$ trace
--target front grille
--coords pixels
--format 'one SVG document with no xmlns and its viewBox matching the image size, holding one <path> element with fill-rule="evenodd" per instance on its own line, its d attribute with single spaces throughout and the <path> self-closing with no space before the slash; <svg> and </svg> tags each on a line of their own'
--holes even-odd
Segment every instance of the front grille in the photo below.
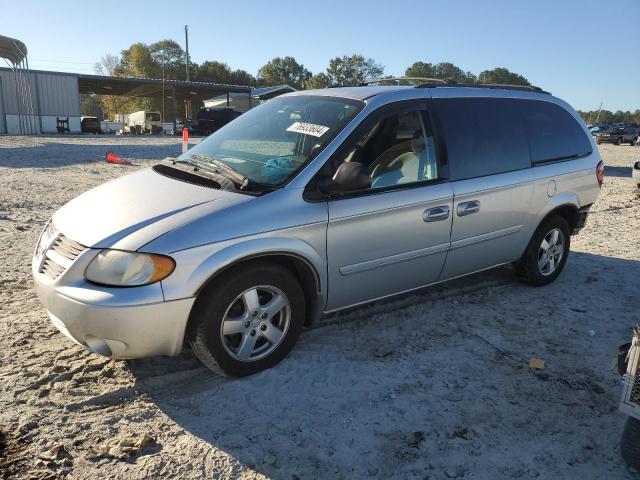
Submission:
<svg viewBox="0 0 640 480">
<path fill-rule="evenodd" d="M 60 234 L 45 253 L 45 258 L 41 268 L 40 272 L 46 274 L 49 278 L 54 279 L 61 275 L 86 248 L 86 247 Z"/>
</svg>

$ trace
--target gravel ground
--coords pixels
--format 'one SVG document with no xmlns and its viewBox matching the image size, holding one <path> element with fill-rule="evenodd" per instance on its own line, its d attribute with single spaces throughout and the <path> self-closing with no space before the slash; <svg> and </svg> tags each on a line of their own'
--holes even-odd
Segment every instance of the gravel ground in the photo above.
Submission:
<svg viewBox="0 0 640 480">
<path fill-rule="evenodd" d="M 177 357 L 115 362 L 84 351 L 56 332 L 36 298 L 30 274 L 30 257 L 41 228 L 54 211 L 77 194 L 105 181 L 180 151 L 175 139 L 92 137 L 0 137 L 0 397 L 0 478 L 231 478 L 254 479 L 360 478 L 473 479 L 536 478 L 636 479 L 620 460 L 619 441 L 625 418 L 617 409 L 621 385 L 611 366 L 618 345 L 631 339 L 631 327 L 640 321 L 640 200 L 633 189 L 628 166 L 640 156 L 640 147 L 601 145 L 608 175 L 585 229 L 572 243 L 572 252 L 565 271 L 553 285 L 536 289 L 519 284 L 507 267 L 332 317 L 303 334 L 295 351 L 276 368 L 241 380 L 216 377 L 200 365 L 188 350 Z M 107 164 L 102 160 L 107 149 L 136 160 L 134 168 Z M 546 368 L 537 372 L 527 367 L 530 357 L 545 359 Z"/>
</svg>

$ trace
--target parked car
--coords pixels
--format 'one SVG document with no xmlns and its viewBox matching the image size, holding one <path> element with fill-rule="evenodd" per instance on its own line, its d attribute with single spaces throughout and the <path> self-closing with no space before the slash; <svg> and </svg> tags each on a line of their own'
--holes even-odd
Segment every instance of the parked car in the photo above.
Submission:
<svg viewBox="0 0 640 480">
<path fill-rule="evenodd" d="M 639 132 L 637 128 L 629 126 L 612 126 L 608 127 L 602 127 L 596 134 L 596 144 L 607 143 L 613 143 L 620 146 L 623 143 L 628 143 L 632 145 L 636 144 L 638 140 Z"/>
<path fill-rule="evenodd" d="M 627 353 L 621 358 L 623 365 L 621 369 L 625 379 L 622 397 L 620 404 L 620 410 L 629 417 L 624 430 L 621 443 L 621 451 L 623 458 L 630 467 L 640 471 L 640 326 L 637 326 L 634 331 L 635 335 L 633 341 L 629 346 Z M 620 350 L 626 350 L 626 346 Z"/>
<path fill-rule="evenodd" d="M 242 113 L 230 108 L 201 108 L 198 113 L 197 118 L 197 123 L 193 127 L 197 134 L 198 133 L 207 136 L 215 132 L 242 114 Z"/>
<path fill-rule="evenodd" d="M 83 116 L 81 119 L 81 133 L 89 133 L 98 134 L 102 133 L 100 122 L 96 117 L 87 116 Z"/>
<path fill-rule="evenodd" d="M 553 282 L 566 265 L 572 235 L 580 231 L 601 188 L 604 166 L 583 121 L 568 104 L 538 89 L 435 86 L 431 88 L 404 86 L 358 87 L 303 91 L 278 97 L 243 114 L 175 160 L 167 160 L 85 192 L 58 210 L 43 230 L 33 257 L 33 274 L 39 297 L 59 331 L 87 349 L 116 359 L 179 354 L 185 338 L 197 357 L 212 370 L 242 377 L 275 365 L 292 349 L 302 329 L 322 315 L 512 262 L 521 278 L 535 287 Z"/>
</svg>

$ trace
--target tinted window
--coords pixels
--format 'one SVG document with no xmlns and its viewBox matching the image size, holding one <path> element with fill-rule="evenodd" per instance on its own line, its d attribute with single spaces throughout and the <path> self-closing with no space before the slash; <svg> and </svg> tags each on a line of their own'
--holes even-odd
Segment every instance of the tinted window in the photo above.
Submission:
<svg viewBox="0 0 640 480">
<path fill-rule="evenodd" d="M 517 170 L 530 167 L 530 153 L 524 124 L 518 103 L 510 99 L 494 98 L 455 98 L 453 99 L 434 99 L 437 111 L 445 137 L 452 180 L 459 180 Z"/>
<path fill-rule="evenodd" d="M 520 101 L 530 141 L 532 162 L 536 163 L 557 160 L 574 156 L 581 156 L 591 153 L 591 145 L 586 134 L 572 115 L 563 108 L 552 103 L 541 101 Z"/>
</svg>

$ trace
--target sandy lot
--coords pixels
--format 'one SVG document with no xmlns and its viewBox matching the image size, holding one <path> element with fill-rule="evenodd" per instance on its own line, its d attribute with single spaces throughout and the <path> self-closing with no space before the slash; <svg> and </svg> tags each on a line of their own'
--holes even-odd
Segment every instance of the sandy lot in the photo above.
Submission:
<svg viewBox="0 0 640 480">
<path fill-rule="evenodd" d="M 519 284 L 508 267 L 326 319 L 303 336 L 293 353 L 274 369 L 241 380 L 218 378 L 200 365 L 188 350 L 178 357 L 115 362 L 81 350 L 56 331 L 35 297 L 30 274 L 30 258 L 41 227 L 57 208 L 88 188 L 180 151 L 174 139 L 83 137 L 0 138 L 0 464 L 1 478 L 227 478 L 260 479 L 358 478 L 475 479 L 536 478 L 636 479 L 619 458 L 619 439 L 625 418 L 617 409 L 621 385 L 611 366 L 618 345 L 630 340 L 632 325 L 640 322 L 640 199 L 635 195 L 628 166 L 640 157 L 640 147 L 601 145 L 608 176 L 585 230 L 572 241 L 572 252 L 565 271 L 553 285 L 537 289 Z M 101 161 L 109 148 L 136 161 L 137 167 L 113 166 Z M 546 360 L 546 370 L 534 372 L 526 366 L 532 356 Z"/>
</svg>

